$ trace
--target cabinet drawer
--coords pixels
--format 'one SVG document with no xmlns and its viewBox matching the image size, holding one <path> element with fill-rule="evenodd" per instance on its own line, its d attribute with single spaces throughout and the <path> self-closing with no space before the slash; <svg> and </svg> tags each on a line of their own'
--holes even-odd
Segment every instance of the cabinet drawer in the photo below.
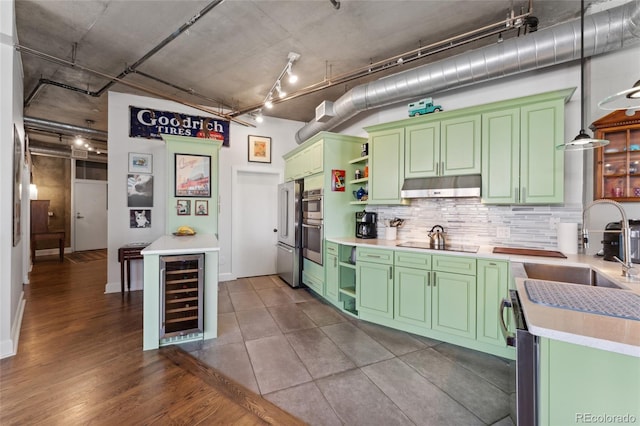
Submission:
<svg viewBox="0 0 640 426">
<path fill-rule="evenodd" d="M 431 270 L 432 258 L 430 254 L 409 252 L 401 251 L 395 251 L 395 265 L 398 266 L 413 268 L 428 270 Z"/>
<path fill-rule="evenodd" d="M 432 269 L 435 271 L 457 273 L 455 274 L 476 275 L 476 258 L 471 258 L 452 256 L 434 255 L 432 261 Z"/>
<path fill-rule="evenodd" d="M 337 256 L 338 254 L 338 244 L 334 242 L 326 241 L 325 242 L 325 246 L 327 255 L 328 254 L 332 254 Z"/>
<path fill-rule="evenodd" d="M 356 252 L 356 261 L 363 261 L 384 264 L 393 264 L 394 256 L 394 251 L 390 250 L 373 249 L 360 247 L 357 247 Z"/>
</svg>

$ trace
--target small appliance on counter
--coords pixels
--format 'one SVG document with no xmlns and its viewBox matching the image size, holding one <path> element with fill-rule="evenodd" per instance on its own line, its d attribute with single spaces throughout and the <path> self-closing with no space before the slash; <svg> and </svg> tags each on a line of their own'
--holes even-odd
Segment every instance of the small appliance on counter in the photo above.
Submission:
<svg viewBox="0 0 640 426">
<path fill-rule="evenodd" d="M 621 241 L 621 232 L 605 232 L 603 238 L 603 246 L 604 260 L 611 261 L 615 261 L 614 255 L 624 261 L 623 257 Z M 631 257 L 632 263 L 640 263 L 640 220 L 629 220 L 630 233 Z M 608 223 L 605 228 L 606 231 L 621 231 L 621 221 Z"/>
<path fill-rule="evenodd" d="M 372 212 L 361 211 L 363 212 L 355 212 L 356 224 L 356 238 L 369 239 L 373 239 L 377 238 L 377 214 Z"/>
</svg>

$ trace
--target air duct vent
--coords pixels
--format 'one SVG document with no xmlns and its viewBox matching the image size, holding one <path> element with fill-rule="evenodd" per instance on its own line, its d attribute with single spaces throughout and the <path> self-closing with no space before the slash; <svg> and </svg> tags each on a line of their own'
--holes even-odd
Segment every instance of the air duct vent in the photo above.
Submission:
<svg viewBox="0 0 640 426">
<path fill-rule="evenodd" d="M 315 117 L 317 122 L 326 122 L 333 118 L 335 115 L 333 106 L 333 102 L 329 101 L 323 101 L 317 108 L 316 106 Z"/>
</svg>

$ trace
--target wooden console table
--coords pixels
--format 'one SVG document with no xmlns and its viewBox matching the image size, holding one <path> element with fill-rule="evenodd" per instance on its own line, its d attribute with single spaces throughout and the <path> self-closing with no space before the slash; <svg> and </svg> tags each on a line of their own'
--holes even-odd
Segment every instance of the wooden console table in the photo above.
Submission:
<svg viewBox="0 0 640 426">
<path fill-rule="evenodd" d="M 143 259 L 141 252 L 149 244 L 130 244 L 123 246 L 118 249 L 118 262 L 120 263 L 121 275 L 121 292 L 124 296 L 125 266 L 126 262 L 126 271 L 127 287 L 130 292 L 130 261 L 133 260 Z"/>
</svg>

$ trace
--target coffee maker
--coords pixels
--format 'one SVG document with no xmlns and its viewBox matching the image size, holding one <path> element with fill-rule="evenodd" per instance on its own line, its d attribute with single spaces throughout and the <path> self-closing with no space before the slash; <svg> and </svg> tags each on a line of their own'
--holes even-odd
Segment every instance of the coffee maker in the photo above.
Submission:
<svg viewBox="0 0 640 426">
<path fill-rule="evenodd" d="M 377 238 L 377 228 L 376 224 L 377 220 L 377 214 L 372 212 L 361 211 L 363 212 L 355 212 L 356 224 L 356 238 L 369 239 L 373 239 Z"/>
</svg>

